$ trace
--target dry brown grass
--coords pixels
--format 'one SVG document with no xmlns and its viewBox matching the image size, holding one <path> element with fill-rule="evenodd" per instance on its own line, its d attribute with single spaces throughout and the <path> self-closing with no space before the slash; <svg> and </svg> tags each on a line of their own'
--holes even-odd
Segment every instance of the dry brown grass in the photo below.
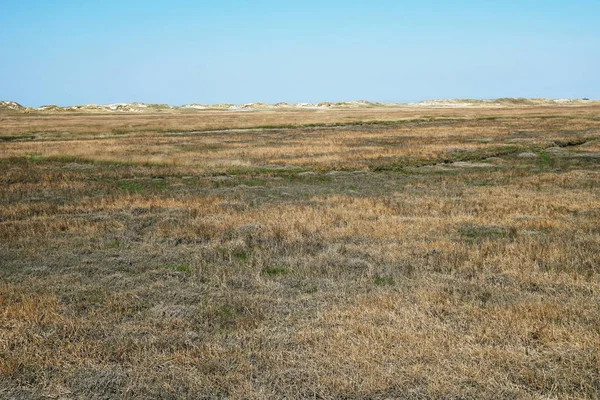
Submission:
<svg viewBox="0 0 600 400">
<path fill-rule="evenodd" d="M 188 115 L 3 115 L 0 136 L 0 264 L 0 397 L 12 398 L 596 398 L 600 397 L 600 154 L 600 107 L 535 107 L 518 109 L 360 110 L 317 112 L 207 113 Z M 193 132 L 199 130 L 317 123 L 325 126 Z M 351 120 L 383 123 L 339 125 Z"/>
</svg>

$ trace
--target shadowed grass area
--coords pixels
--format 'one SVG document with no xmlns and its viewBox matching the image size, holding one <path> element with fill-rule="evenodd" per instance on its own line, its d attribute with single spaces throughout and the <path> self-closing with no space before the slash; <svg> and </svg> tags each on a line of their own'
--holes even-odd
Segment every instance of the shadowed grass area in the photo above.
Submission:
<svg viewBox="0 0 600 400">
<path fill-rule="evenodd" d="M 596 312 L 600 294 L 600 120 L 598 107 L 531 108 L 525 109 L 488 109 L 356 110 L 352 111 L 220 113 L 134 116 L 10 115 L 0 130 L 3 141 L 0 156 L 0 395 L 9 398 L 416 398 L 595 398 L 599 396 L 600 313 Z"/>
</svg>

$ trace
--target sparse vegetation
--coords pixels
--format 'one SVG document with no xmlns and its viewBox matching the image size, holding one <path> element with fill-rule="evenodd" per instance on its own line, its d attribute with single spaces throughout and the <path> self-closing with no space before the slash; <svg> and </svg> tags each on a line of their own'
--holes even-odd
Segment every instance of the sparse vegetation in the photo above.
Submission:
<svg viewBox="0 0 600 400">
<path fill-rule="evenodd" d="M 6 112 L 0 131 L 0 398 L 325 398 L 598 398 L 600 394 L 600 226 L 600 106 L 427 109 L 384 108 L 371 104 L 359 109 L 233 113 L 204 110 L 198 113 L 134 115 Z M 530 100 L 503 99 L 517 105 Z"/>
</svg>

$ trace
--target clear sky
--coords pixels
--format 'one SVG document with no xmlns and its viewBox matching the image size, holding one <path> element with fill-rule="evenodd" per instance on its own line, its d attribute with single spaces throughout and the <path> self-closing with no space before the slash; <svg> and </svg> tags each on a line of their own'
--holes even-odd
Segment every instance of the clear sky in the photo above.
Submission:
<svg viewBox="0 0 600 400">
<path fill-rule="evenodd" d="M 0 100 L 13 100 L 29 106 L 142 101 L 178 105 L 187 103 L 304 102 L 359 100 L 401 102 L 440 98 L 494 98 L 501 97 L 600 98 L 600 0 L 520 0 L 389 1 L 311 0 L 298 1 L 264 0 L 249 1 L 55 0 L 0 1 Z"/>
</svg>

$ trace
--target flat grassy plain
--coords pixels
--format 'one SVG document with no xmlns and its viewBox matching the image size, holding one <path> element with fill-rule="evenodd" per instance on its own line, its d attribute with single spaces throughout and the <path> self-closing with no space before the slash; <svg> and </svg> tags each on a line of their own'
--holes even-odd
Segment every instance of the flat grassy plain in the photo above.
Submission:
<svg viewBox="0 0 600 400">
<path fill-rule="evenodd" d="M 600 398 L 600 105 L 552 107 L 221 112 L 212 111 L 169 115 L 0 113 L 0 397 L 21 399 L 274 398 L 507 398 Z"/>
</svg>

